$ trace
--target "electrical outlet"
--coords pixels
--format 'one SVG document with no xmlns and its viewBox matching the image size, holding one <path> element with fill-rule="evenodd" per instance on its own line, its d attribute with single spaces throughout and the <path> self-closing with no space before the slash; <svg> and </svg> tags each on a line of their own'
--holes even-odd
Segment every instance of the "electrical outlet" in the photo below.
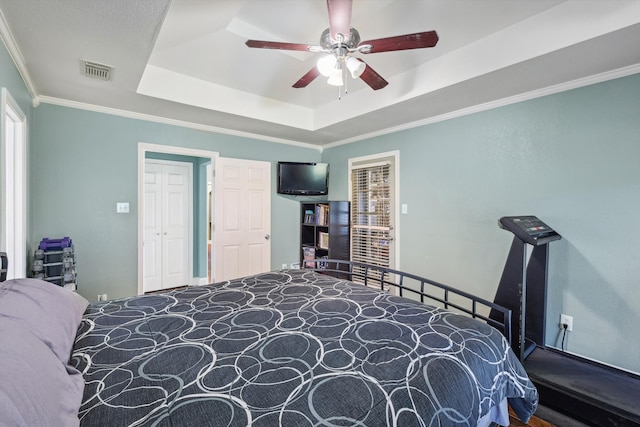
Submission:
<svg viewBox="0 0 640 427">
<path fill-rule="evenodd" d="M 561 314 L 560 317 L 560 328 L 564 328 L 565 323 L 567 326 L 567 331 L 571 332 L 573 329 L 573 317 L 565 314 Z"/>
<path fill-rule="evenodd" d="M 282 265 L 282 269 L 287 269 L 288 267 L 287 263 L 283 263 Z"/>
<path fill-rule="evenodd" d="M 107 294 L 98 294 L 98 301 L 107 301 L 108 297 L 107 299 Z"/>
</svg>

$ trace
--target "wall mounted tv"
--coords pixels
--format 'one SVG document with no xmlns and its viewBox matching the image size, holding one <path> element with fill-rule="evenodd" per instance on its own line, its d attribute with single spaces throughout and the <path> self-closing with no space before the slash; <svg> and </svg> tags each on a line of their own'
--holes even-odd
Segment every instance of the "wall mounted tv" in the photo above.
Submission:
<svg viewBox="0 0 640 427">
<path fill-rule="evenodd" d="M 278 162 L 277 167 L 277 173 L 278 179 L 277 192 L 280 194 L 297 195 L 328 195 L 329 165 L 325 163 Z"/>
</svg>

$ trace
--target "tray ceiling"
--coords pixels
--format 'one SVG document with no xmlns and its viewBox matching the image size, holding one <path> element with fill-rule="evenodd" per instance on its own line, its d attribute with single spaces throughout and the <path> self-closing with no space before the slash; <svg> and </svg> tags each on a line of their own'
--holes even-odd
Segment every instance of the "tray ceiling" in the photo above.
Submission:
<svg viewBox="0 0 640 427">
<path fill-rule="evenodd" d="M 640 71 L 640 2 L 633 0 L 353 0 L 352 26 L 358 30 L 364 40 L 436 29 L 441 40 L 435 48 L 373 54 L 362 56 L 390 85 L 375 92 L 359 80 L 348 79 L 348 93 L 338 100 L 338 89 L 319 78 L 302 90 L 290 87 L 318 61 L 319 53 L 250 49 L 244 45 L 247 38 L 315 44 L 328 23 L 325 0 L 165 0 L 143 1 L 119 0 L 68 0 L 62 1 L 0 0 L 0 8 L 4 22 L 2 34 L 18 62 L 37 102 L 48 102 L 112 112 L 286 143 L 320 146 L 337 144 L 437 120 L 490 106 Z M 83 60 L 112 67 L 109 81 L 85 77 Z"/>
</svg>

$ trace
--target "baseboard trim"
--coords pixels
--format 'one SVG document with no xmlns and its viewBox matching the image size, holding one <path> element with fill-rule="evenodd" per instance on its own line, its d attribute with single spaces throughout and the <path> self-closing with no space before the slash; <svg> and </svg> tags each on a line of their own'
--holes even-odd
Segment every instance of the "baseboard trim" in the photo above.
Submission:
<svg viewBox="0 0 640 427">
<path fill-rule="evenodd" d="M 190 286 L 201 286 L 209 284 L 209 282 L 208 277 L 194 277 L 191 282 L 193 284 Z"/>
</svg>

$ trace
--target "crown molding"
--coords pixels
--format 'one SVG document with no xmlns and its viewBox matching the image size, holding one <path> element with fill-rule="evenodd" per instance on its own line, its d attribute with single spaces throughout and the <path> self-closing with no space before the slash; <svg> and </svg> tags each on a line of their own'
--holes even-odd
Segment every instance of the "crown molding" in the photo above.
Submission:
<svg viewBox="0 0 640 427">
<path fill-rule="evenodd" d="M 157 116 L 125 110 L 74 101 L 59 98 L 44 96 L 39 97 L 40 102 L 55 105 L 84 110 L 135 119 L 171 125 L 214 133 L 229 135 L 266 141 L 270 142 L 295 146 L 322 151 L 321 147 L 316 145 L 256 134 L 228 129 L 186 121 L 171 119 L 165 117 Z"/>
<path fill-rule="evenodd" d="M 466 108 L 416 121 L 343 140 L 323 145 L 323 149 L 331 148 L 359 141 L 431 124 L 484 111 L 537 98 L 599 83 L 640 73 L 640 63 L 629 66 L 582 78 L 536 90 L 501 99 L 473 106 Z"/>
<path fill-rule="evenodd" d="M 11 32 L 8 24 L 2 10 L 0 10 L 0 36 L 10 55 L 32 99 L 33 106 L 37 107 L 40 101 L 37 89 L 25 65 L 25 61 Z"/>
<path fill-rule="evenodd" d="M 134 112 L 50 97 L 42 96 L 38 98 L 40 102 L 131 118 L 167 124 L 210 132 L 255 139 L 317 150 L 321 153 L 327 149 L 397 132 L 427 125 L 492 109 L 562 92 L 640 73 L 640 63 L 626 67 L 551 86 L 544 88 L 497 100 L 477 105 L 432 117 L 338 141 L 320 146 L 316 145 L 261 135 L 194 123 Z"/>
</svg>

